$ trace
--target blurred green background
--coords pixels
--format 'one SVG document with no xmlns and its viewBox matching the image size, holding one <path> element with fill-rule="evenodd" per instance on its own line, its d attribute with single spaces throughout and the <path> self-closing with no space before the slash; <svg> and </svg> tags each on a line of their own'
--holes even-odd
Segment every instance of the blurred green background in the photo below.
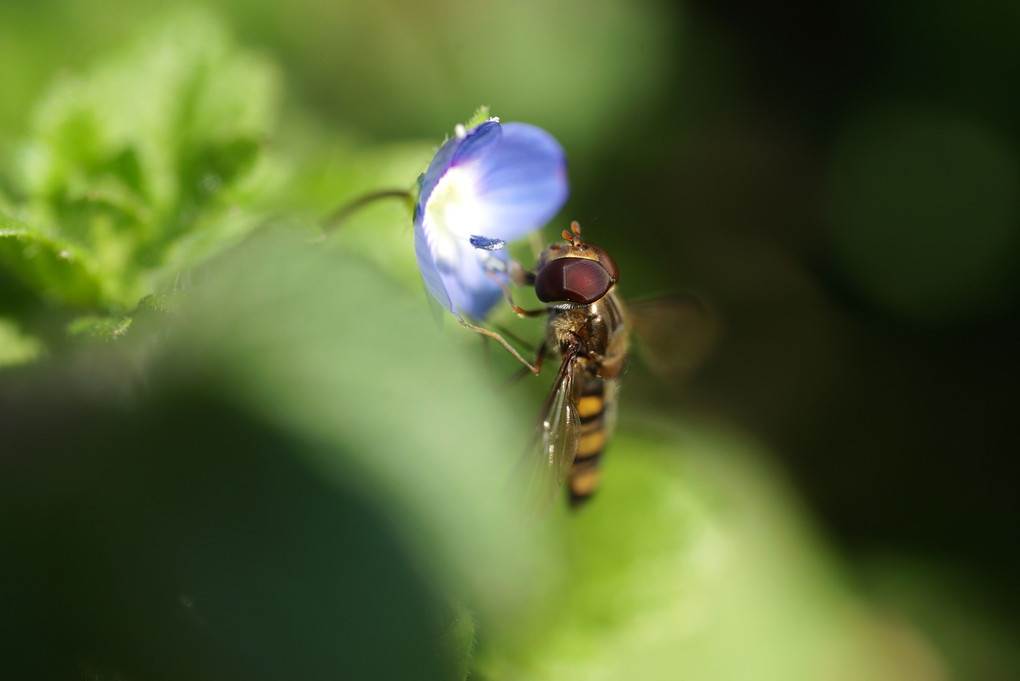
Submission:
<svg viewBox="0 0 1020 681">
<path fill-rule="evenodd" d="M 1016 484 L 1020 262 L 1020 13 L 1015 2 L 935 3 L 569 2 L 221 2 L 202 5 L 104 0 L 0 2 L 0 656 L 8 678 L 465 678 L 476 678 L 1019 679 Z M 574 218 L 618 261 L 627 298 L 688 289 L 709 300 L 721 332 L 709 363 L 681 383 L 661 381 L 636 363 L 625 380 L 619 437 L 608 452 L 603 493 L 577 518 L 559 510 L 537 525 L 523 517 L 505 480 L 525 440 L 544 386 L 499 387 L 513 367 L 429 314 L 414 265 L 408 214 L 401 205 L 376 204 L 324 241 L 315 221 L 362 191 L 411 185 L 445 135 L 482 103 L 503 119 L 546 127 L 569 154 L 572 196 L 548 238 Z M 535 324 L 513 327 L 534 340 Z"/>
</svg>

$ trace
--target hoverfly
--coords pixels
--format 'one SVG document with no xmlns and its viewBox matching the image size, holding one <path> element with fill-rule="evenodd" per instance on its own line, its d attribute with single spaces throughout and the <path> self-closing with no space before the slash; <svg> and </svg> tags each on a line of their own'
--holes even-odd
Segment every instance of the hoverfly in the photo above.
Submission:
<svg viewBox="0 0 1020 681">
<path fill-rule="evenodd" d="M 543 405 L 526 461 L 529 491 L 538 506 L 548 506 L 565 479 L 571 507 L 576 507 L 589 499 L 598 487 L 600 471 L 599 460 L 614 427 L 618 381 L 624 369 L 628 347 L 628 325 L 624 306 L 615 289 L 619 274 L 616 264 L 606 251 L 582 239 L 580 225 L 575 221 L 563 235 L 565 242 L 552 243 L 538 257 L 534 273 L 518 272 L 513 277 L 517 283 L 532 285 L 539 300 L 548 305 L 545 309 L 530 311 L 515 306 L 507 290 L 510 305 L 521 316 L 548 315 L 544 337 L 538 349 L 534 365 L 524 363 L 537 374 L 546 356 L 558 356 L 560 361 L 558 372 Z"/>
<path fill-rule="evenodd" d="M 620 275 L 617 265 L 605 250 L 582 239 L 580 225 L 575 221 L 562 234 L 565 241 L 551 244 L 538 255 L 535 271 L 530 273 L 513 260 L 505 270 L 496 265 L 489 275 L 503 272 L 517 285 L 533 287 L 537 298 L 547 306 L 537 310 L 527 310 L 515 305 L 510 288 L 500 282 L 512 311 L 523 317 L 547 315 L 544 337 L 531 364 L 498 333 L 463 322 L 463 326 L 496 340 L 536 376 L 548 355 L 560 358 L 559 370 L 545 399 L 526 455 L 517 471 L 524 474 L 530 505 L 544 512 L 553 501 L 562 483 L 566 481 L 570 506 L 575 509 L 589 499 L 600 486 L 600 457 L 611 437 L 615 424 L 619 381 L 628 361 L 631 331 L 635 332 L 642 355 L 655 373 L 670 380 L 691 372 L 706 359 L 715 344 L 717 331 L 711 311 L 700 298 L 688 294 L 653 298 L 626 307 L 615 288 Z"/>
<path fill-rule="evenodd" d="M 535 437 L 537 463 L 549 470 L 542 476 L 552 488 L 553 496 L 565 476 L 570 506 L 576 507 L 589 499 L 598 487 L 600 472 L 599 460 L 615 425 L 616 395 L 628 352 L 628 326 L 625 309 L 616 289 L 619 272 L 614 260 L 601 248 L 582 239 L 579 223 L 573 221 L 570 232 L 563 232 L 566 243 L 552 243 L 539 256 L 533 283 L 537 299 L 549 305 L 545 337 L 538 351 L 538 363 L 548 353 L 561 358 L 560 367 L 543 406 Z"/>
<path fill-rule="evenodd" d="M 523 465 L 530 503 L 544 510 L 553 502 L 561 485 L 566 481 L 569 505 L 574 509 L 590 499 L 600 486 L 600 459 L 614 429 L 620 380 L 629 356 L 631 331 L 636 331 L 643 353 L 657 374 L 674 376 L 689 373 L 706 358 L 715 342 L 716 328 L 704 302 L 692 295 L 654 298 L 626 307 L 617 290 L 618 266 L 605 250 L 582 239 L 580 226 L 575 220 L 562 234 L 565 241 L 551 244 L 538 256 L 534 273 L 511 269 L 509 273 L 516 284 L 533 286 L 537 298 L 548 306 L 538 310 L 525 310 L 514 304 L 509 289 L 505 290 L 510 306 L 520 316 L 548 315 L 544 336 L 532 365 L 511 349 L 512 354 L 537 375 L 546 356 L 557 356 L 561 363 L 541 410 Z"/>
</svg>

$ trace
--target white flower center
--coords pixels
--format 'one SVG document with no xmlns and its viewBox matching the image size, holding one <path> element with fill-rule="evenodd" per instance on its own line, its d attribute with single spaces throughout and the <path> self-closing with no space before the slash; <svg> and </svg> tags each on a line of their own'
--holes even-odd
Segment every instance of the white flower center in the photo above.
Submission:
<svg viewBox="0 0 1020 681">
<path fill-rule="evenodd" d="M 447 170 L 434 188 L 426 204 L 423 219 L 423 227 L 429 235 L 434 258 L 438 266 L 449 271 L 457 269 L 460 259 L 463 245 L 477 230 L 477 225 L 481 224 L 484 207 L 478 200 L 474 173 L 463 167 L 455 167 Z"/>
</svg>

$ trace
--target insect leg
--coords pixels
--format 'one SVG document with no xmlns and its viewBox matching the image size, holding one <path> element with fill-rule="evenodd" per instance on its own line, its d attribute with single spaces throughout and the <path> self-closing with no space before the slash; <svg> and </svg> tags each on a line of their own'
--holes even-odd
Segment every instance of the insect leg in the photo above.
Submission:
<svg viewBox="0 0 1020 681">
<path fill-rule="evenodd" d="M 543 340 L 543 342 L 536 351 L 534 362 L 534 367 L 540 371 L 546 354 L 546 344 Z M 522 367 L 519 371 L 512 376 L 506 381 L 506 385 L 511 385 L 521 379 L 529 369 L 526 367 Z"/>
<path fill-rule="evenodd" d="M 461 319 L 460 324 L 464 327 L 495 340 L 503 346 L 508 352 L 525 366 L 529 370 L 537 376 L 540 369 L 529 362 L 498 333 L 471 324 Z"/>
<path fill-rule="evenodd" d="M 506 299 L 515 313 L 522 317 L 530 317 L 543 315 L 548 313 L 547 309 L 543 308 L 535 310 L 527 310 L 516 305 L 513 300 L 512 293 L 507 285 L 497 277 L 495 273 L 487 270 L 487 272 L 500 287 L 503 291 Z M 524 272 L 522 267 L 521 271 L 526 275 L 530 273 Z"/>
<path fill-rule="evenodd" d="M 522 346 L 529 352 L 535 352 L 536 350 L 534 343 L 524 339 L 509 329 L 500 325 L 493 324 L 495 331 L 512 341 Z"/>
</svg>

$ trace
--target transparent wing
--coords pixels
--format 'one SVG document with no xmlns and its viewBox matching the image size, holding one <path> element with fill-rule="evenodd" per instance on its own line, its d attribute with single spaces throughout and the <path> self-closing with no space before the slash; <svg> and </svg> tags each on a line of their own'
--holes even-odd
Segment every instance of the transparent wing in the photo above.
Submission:
<svg viewBox="0 0 1020 681">
<path fill-rule="evenodd" d="M 542 409 L 522 465 L 527 506 L 539 514 L 544 513 L 552 505 L 576 455 L 580 436 L 579 416 L 576 407 L 578 383 L 575 376 L 578 358 L 573 354 L 564 358 Z"/>
<path fill-rule="evenodd" d="M 692 294 L 675 294 L 629 302 L 627 308 L 628 320 L 635 338 L 638 352 L 644 362 L 659 375 L 671 380 L 681 379 L 691 374 L 703 365 L 715 348 L 719 334 L 718 318 L 710 306 L 701 298 Z"/>
</svg>

